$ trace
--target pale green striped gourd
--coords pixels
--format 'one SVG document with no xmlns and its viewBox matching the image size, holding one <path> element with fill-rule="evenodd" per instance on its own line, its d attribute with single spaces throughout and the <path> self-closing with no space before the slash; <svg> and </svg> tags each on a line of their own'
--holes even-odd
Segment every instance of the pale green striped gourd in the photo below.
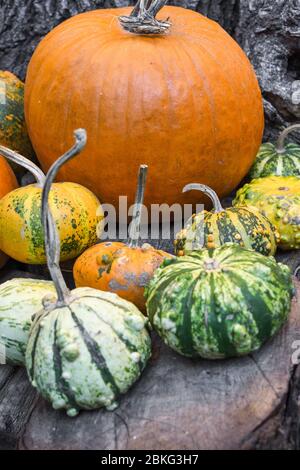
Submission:
<svg viewBox="0 0 300 470">
<path fill-rule="evenodd" d="M 56 294 L 53 282 L 33 279 L 21 279 L 15 278 L 0 285 L 0 344 L 2 351 L 4 362 L 13 365 L 25 365 L 25 354 L 28 338 L 33 316 L 43 308 L 42 303 L 43 297 Z"/>
<path fill-rule="evenodd" d="M 148 321 L 134 305 L 112 293 L 104 292 L 90 288 L 80 288 L 70 291 L 66 285 L 59 267 L 59 237 L 48 204 L 49 192 L 55 176 L 62 165 L 80 152 L 86 143 L 86 132 L 78 129 L 75 133 L 76 141 L 74 147 L 56 162 L 49 171 L 44 185 L 42 197 L 42 218 L 44 230 L 48 267 L 57 291 L 57 299 L 44 299 L 44 310 L 36 317 L 31 328 L 26 353 L 26 366 L 31 383 L 40 392 L 42 396 L 51 402 L 54 409 L 66 409 L 69 416 L 76 416 L 80 409 L 92 409 L 104 407 L 111 411 L 116 407 L 119 396 L 127 391 L 140 376 L 151 354 L 151 340 L 145 326 Z"/>
<path fill-rule="evenodd" d="M 287 266 L 276 262 L 273 257 L 266 257 L 254 251 L 244 249 L 238 245 L 228 244 L 215 249 L 193 252 L 186 256 L 164 261 L 161 267 L 157 270 L 146 291 L 148 316 L 154 328 L 168 346 L 184 356 L 214 359 L 242 356 L 257 350 L 281 328 L 288 316 L 291 305 L 291 299 L 294 292 L 290 270 Z"/>
<path fill-rule="evenodd" d="M 249 174 L 250 179 L 254 179 L 271 176 L 300 176 L 300 147 L 298 144 L 292 143 L 285 144 L 285 140 L 290 133 L 295 130 L 300 129 L 300 124 L 295 124 L 284 130 L 280 135 L 276 144 L 270 143 L 270 142 L 262 144 L 257 155 Z"/>
</svg>

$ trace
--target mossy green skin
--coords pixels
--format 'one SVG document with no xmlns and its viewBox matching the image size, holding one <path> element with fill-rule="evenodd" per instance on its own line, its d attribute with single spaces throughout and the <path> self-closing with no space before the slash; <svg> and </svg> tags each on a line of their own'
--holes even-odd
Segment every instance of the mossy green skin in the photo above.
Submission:
<svg viewBox="0 0 300 470">
<path fill-rule="evenodd" d="M 286 320 L 290 310 L 292 297 L 294 292 L 290 270 L 286 265 L 276 263 L 274 258 L 264 256 L 254 251 L 245 249 L 237 245 L 227 244 L 215 249 L 193 252 L 186 256 L 165 261 L 155 274 L 146 291 L 148 317 L 153 326 L 165 343 L 182 355 L 193 357 L 199 356 L 204 358 L 213 359 L 241 356 L 248 354 L 256 350 L 279 330 Z"/>
<path fill-rule="evenodd" d="M 60 308 L 49 298 L 44 301 L 44 311 L 36 317 L 31 329 L 26 354 L 26 365 L 31 382 L 45 398 L 51 402 L 54 409 L 66 409 L 69 416 L 75 416 L 80 409 L 92 409 L 104 407 L 110 410 L 116 408 L 118 397 L 127 391 L 140 376 L 151 354 L 151 341 L 145 326 L 148 321 L 133 304 L 120 298 L 115 294 L 98 291 L 90 288 L 79 288 L 71 291 L 68 303 Z"/>
<path fill-rule="evenodd" d="M 0 70 L 0 144 L 14 150 L 32 160 L 35 160 L 35 156 L 27 131 L 24 115 L 24 85 L 16 76 L 9 72 Z M 26 171 L 19 166 L 13 163 L 12 166 L 16 174 L 22 174 Z"/>
<path fill-rule="evenodd" d="M 274 255 L 280 238 L 278 233 L 274 226 L 256 209 L 251 210 L 245 206 L 238 208 L 229 208 L 217 213 L 204 211 L 195 215 L 188 220 L 184 229 L 177 234 L 175 242 L 175 253 L 180 256 L 204 247 L 209 248 L 215 248 L 226 243 L 235 243 L 248 249 L 252 249 L 266 256 Z"/>
<path fill-rule="evenodd" d="M 4 346 L 5 362 L 12 365 L 25 365 L 25 354 L 30 328 L 32 321 L 32 317 L 42 309 L 42 298 L 47 295 L 55 295 L 55 288 L 53 282 L 31 279 L 19 279 L 15 278 L 0 285 L 0 345 Z"/>
<path fill-rule="evenodd" d="M 237 192 L 236 197 L 233 203 L 237 207 L 243 206 L 254 207 L 258 209 L 263 215 L 267 217 L 276 228 L 280 236 L 280 240 L 278 245 L 282 250 L 300 249 L 300 178 L 292 176 L 287 177 L 273 176 L 256 179 L 245 185 Z"/>
<path fill-rule="evenodd" d="M 300 146 L 292 143 L 286 145 L 284 153 L 279 153 L 276 146 L 271 143 L 266 143 L 261 146 L 255 161 L 250 171 L 249 175 L 250 179 L 272 176 L 300 176 Z"/>
</svg>

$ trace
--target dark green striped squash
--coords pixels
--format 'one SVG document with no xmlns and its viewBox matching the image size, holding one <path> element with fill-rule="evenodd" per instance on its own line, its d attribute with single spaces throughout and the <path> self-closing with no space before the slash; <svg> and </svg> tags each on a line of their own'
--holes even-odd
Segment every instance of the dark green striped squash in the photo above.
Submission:
<svg viewBox="0 0 300 470">
<path fill-rule="evenodd" d="M 300 176 L 300 147 L 298 144 L 292 143 L 285 144 L 285 140 L 292 131 L 296 130 L 300 130 L 300 124 L 295 124 L 284 130 L 280 135 L 276 144 L 270 143 L 264 143 L 260 148 L 253 165 L 249 173 L 249 177 L 252 179 L 271 176 Z"/>
<path fill-rule="evenodd" d="M 42 197 L 42 217 L 49 270 L 57 292 L 57 299 L 48 297 L 43 300 L 44 308 L 35 318 L 30 331 L 26 352 L 26 366 L 31 383 L 45 398 L 51 402 L 54 409 L 66 409 L 69 416 L 74 416 L 82 409 L 92 409 L 104 407 L 110 410 L 117 406 L 118 397 L 127 391 L 140 376 L 151 354 L 151 341 L 145 326 L 148 321 L 134 305 L 113 293 L 103 292 L 90 288 L 80 288 L 70 291 L 66 285 L 59 267 L 59 239 L 57 230 L 48 205 L 48 201 L 51 185 L 60 167 L 67 161 L 79 153 L 86 143 L 85 131 L 77 130 L 75 146 L 64 156 L 57 161 L 49 172 L 44 185 Z"/>
<path fill-rule="evenodd" d="M 226 358 L 245 355 L 255 351 L 278 331 L 287 319 L 291 305 L 291 299 L 294 292 L 290 270 L 287 266 L 276 262 L 273 257 L 266 257 L 254 251 L 232 244 L 228 244 L 215 249 L 193 252 L 186 256 L 164 261 L 162 265 L 155 273 L 146 291 L 148 316 L 154 328 L 164 341 L 168 345 L 180 354 L 191 357 L 198 356 L 210 359 Z"/>
<path fill-rule="evenodd" d="M 216 193 L 210 187 L 200 184 L 190 184 L 184 187 L 183 192 L 194 190 L 199 190 L 207 194 L 213 202 L 214 207 L 213 212 L 205 211 L 193 215 L 186 223 L 184 229 L 177 234 L 175 241 L 175 253 L 179 256 L 204 248 L 215 248 L 226 243 L 235 243 L 248 249 L 252 249 L 266 256 L 274 255 L 280 238 L 279 234 L 274 226 L 269 220 L 254 207 L 230 207 L 224 210 Z"/>
<path fill-rule="evenodd" d="M 24 83 L 18 79 L 15 75 L 7 71 L 0 71 L 0 144 L 18 152 L 32 160 L 36 158 L 27 131 L 24 114 Z M 17 175 L 24 173 L 24 169 L 16 164 L 12 163 L 12 166 Z"/>
</svg>

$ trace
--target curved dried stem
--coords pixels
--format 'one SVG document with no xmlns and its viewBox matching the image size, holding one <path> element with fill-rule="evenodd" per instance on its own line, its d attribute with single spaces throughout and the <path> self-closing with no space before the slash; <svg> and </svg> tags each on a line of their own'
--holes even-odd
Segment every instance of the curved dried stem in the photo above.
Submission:
<svg viewBox="0 0 300 470">
<path fill-rule="evenodd" d="M 292 132 L 296 130 L 300 130 L 300 124 L 294 124 L 285 129 L 279 136 L 276 146 L 276 149 L 277 153 L 281 154 L 285 153 L 286 150 L 285 145 L 285 141 L 288 135 Z"/>
<path fill-rule="evenodd" d="M 212 201 L 213 203 L 215 213 L 223 212 L 225 210 L 222 206 L 219 198 L 215 191 L 211 188 L 207 186 L 202 184 L 193 183 L 185 186 L 182 191 L 184 193 L 193 190 L 197 190 L 207 194 Z"/>
<path fill-rule="evenodd" d="M 138 178 L 138 182 L 135 202 L 134 207 L 133 215 L 129 233 L 128 246 L 134 248 L 138 247 L 140 239 L 140 229 L 142 212 L 142 208 L 144 199 L 144 195 L 146 182 L 148 167 L 147 165 L 141 165 L 139 169 Z"/>
<path fill-rule="evenodd" d="M 156 16 L 161 9 L 165 6 L 168 0 L 138 0 L 130 15 L 131 16 L 120 16 L 119 21 L 123 29 L 131 33 L 143 35 L 159 35 L 168 33 L 171 25 L 167 18 L 165 21 L 157 20 Z"/>
<path fill-rule="evenodd" d="M 45 180 L 45 176 L 41 169 L 31 161 L 25 157 L 10 149 L 1 145 L 0 146 L 0 154 L 10 161 L 17 164 L 26 169 L 34 176 L 39 187 L 43 187 Z"/>
<path fill-rule="evenodd" d="M 65 282 L 59 265 L 60 257 L 60 241 L 57 229 L 49 207 L 49 195 L 52 184 L 59 170 L 65 163 L 73 158 L 80 153 L 85 146 L 87 141 L 86 132 L 84 129 L 79 129 L 74 132 L 75 139 L 75 143 L 71 149 L 69 150 L 52 165 L 47 174 L 42 193 L 42 220 L 45 237 L 45 245 L 48 268 L 56 289 L 58 298 L 57 307 L 65 306 L 68 302 L 69 294 L 69 290 Z"/>
</svg>

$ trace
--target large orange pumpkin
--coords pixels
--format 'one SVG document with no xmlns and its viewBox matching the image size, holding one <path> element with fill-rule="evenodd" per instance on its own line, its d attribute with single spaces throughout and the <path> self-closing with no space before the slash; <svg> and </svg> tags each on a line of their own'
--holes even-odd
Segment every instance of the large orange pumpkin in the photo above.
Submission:
<svg viewBox="0 0 300 470">
<path fill-rule="evenodd" d="M 12 191 L 17 188 L 18 184 L 15 176 L 11 168 L 4 158 L 0 155 L 0 199 L 8 193 Z M 9 257 L 0 250 L 0 270 L 4 265 Z"/>
<path fill-rule="evenodd" d="M 43 168 L 47 170 L 59 154 L 71 145 L 70 137 L 74 128 L 83 127 L 88 131 L 88 145 L 81 157 L 67 164 L 60 173 L 60 179 L 84 183 L 105 202 L 116 204 L 120 194 L 129 196 L 129 204 L 134 202 L 136 168 L 144 162 L 152 169 L 145 204 L 156 203 L 192 202 L 198 195 L 181 193 L 182 186 L 200 177 L 203 183 L 212 187 L 221 196 L 230 192 L 247 173 L 258 151 L 263 131 L 263 110 L 261 94 L 254 71 L 245 54 L 238 45 L 218 24 L 195 12 L 178 7 L 164 7 L 158 14 L 158 20 L 169 18 L 168 22 L 155 21 L 154 17 L 165 1 L 148 1 L 148 12 L 138 4 L 130 18 L 131 8 L 97 10 L 78 15 L 62 23 L 44 38 L 33 55 L 28 70 L 25 95 L 25 110 L 29 134 Z M 89 166 L 84 162 L 89 155 Z"/>
</svg>

